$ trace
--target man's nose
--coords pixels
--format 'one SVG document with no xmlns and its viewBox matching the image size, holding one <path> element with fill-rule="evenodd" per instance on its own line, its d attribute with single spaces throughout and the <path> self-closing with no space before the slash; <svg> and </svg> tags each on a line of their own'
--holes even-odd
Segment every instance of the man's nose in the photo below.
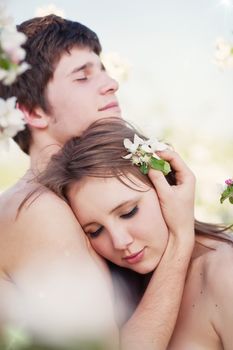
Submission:
<svg viewBox="0 0 233 350">
<path fill-rule="evenodd" d="M 102 81 L 102 83 L 100 89 L 101 94 L 115 93 L 118 90 L 119 86 L 118 82 L 114 79 L 109 76 L 107 72 L 103 72 Z"/>
<path fill-rule="evenodd" d="M 119 250 L 123 250 L 128 248 L 128 246 L 132 244 L 134 240 L 130 233 L 125 230 L 117 230 L 111 234 L 112 241 L 114 248 Z"/>
</svg>

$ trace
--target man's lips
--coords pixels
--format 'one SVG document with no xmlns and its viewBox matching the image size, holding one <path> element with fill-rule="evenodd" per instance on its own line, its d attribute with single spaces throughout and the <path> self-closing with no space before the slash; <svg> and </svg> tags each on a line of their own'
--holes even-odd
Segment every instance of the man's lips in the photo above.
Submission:
<svg viewBox="0 0 233 350">
<path fill-rule="evenodd" d="M 112 102 L 99 109 L 99 111 L 103 111 L 108 109 L 117 107 L 118 109 L 119 106 L 117 102 Z"/>
<path fill-rule="evenodd" d="M 138 252 L 128 256 L 123 257 L 123 260 L 126 260 L 129 264 L 133 264 L 137 263 L 143 259 L 145 250 L 146 247 L 145 247 Z"/>
</svg>

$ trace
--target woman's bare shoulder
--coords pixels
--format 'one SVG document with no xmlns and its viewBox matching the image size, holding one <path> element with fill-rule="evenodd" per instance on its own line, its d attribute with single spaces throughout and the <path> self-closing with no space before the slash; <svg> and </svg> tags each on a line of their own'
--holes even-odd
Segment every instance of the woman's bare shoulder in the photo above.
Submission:
<svg viewBox="0 0 233 350">
<path fill-rule="evenodd" d="M 222 342 L 224 349 L 228 349 L 232 348 L 232 335 L 233 313 L 233 249 L 232 245 L 224 242 L 218 242 L 214 251 L 207 255 L 205 264 L 206 268 L 206 290 L 208 294 L 209 305 L 212 311 L 211 314 L 211 321 Z"/>
<path fill-rule="evenodd" d="M 219 282 L 225 283 L 233 281 L 233 245 L 229 240 L 229 243 L 223 241 L 217 240 L 210 238 L 199 238 L 198 236 L 197 240 L 191 261 L 189 272 L 190 277 L 189 280 L 191 282 L 195 279 L 201 277 L 202 286 L 212 293 L 219 289 Z M 233 284 L 232 289 L 233 291 Z"/>
</svg>

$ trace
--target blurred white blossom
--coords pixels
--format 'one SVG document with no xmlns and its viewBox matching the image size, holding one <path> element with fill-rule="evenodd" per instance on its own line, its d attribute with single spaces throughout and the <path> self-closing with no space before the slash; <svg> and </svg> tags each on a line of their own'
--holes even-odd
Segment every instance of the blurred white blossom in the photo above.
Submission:
<svg viewBox="0 0 233 350">
<path fill-rule="evenodd" d="M 127 80 L 129 75 L 130 68 L 130 64 L 128 60 L 127 59 L 122 57 L 119 53 L 115 52 L 108 52 L 110 53 L 105 53 L 101 55 L 101 59 L 106 69 L 112 78 L 113 78 L 119 82 L 121 82 Z"/>
<path fill-rule="evenodd" d="M 84 260 L 83 265 L 78 266 L 76 261 L 71 261 L 61 258 L 59 263 L 54 261 L 47 269 L 45 274 L 43 259 L 41 258 L 36 262 L 32 263 L 23 270 L 19 270 L 14 275 L 14 280 L 17 288 L 9 290 L 0 289 L 0 293 L 1 315 L 6 319 L 13 329 L 23 329 L 24 333 L 36 340 L 45 344 L 55 346 L 55 348 L 62 346 L 77 339 L 96 337 L 103 337 L 112 331 L 113 319 L 113 301 L 109 292 L 107 280 L 98 267 L 89 262 Z"/>
<path fill-rule="evenodd" d="M 14 26 L 10 26 L 12 27 L 3 27 L 1 31 L 0 32 L 0 38 L 1 48 L 5 53 L 10 60 L 15 63 L 18 63 L 25 58 L 26 53 L 24 49 L 20 46 L 26 42 L 26 36 L 24 33 L 18 32 Z"/>
<path fill-rule="evenodd" d="M 7 14 L 5 6 L 0 0 L 0 82 L 5 85 L 10 85 L 16 80 L 17 76 L 21 74 L 30 67 L 26 62 L 22 62 L 26 55 L 25 51 L 21 46 L 27 40 L 25 34 L 18 32 L 15 25 L 13 23 L 13 19 Z M 9 138 L 15 136 L 17 132 L 24 129 L 25 123 L 23 119 L 23 113 L 19 110 L 15 108 L 16 101 L 16 97 L 10 97 L 6 101 L 0 98 L 0 145 L 7 149 L 9 142 Z"/>
<path fill-rule="evenodd" d="M 233 67 L 233 45 L 227 41 L 223 38 L 218 38 L 216 41 L 216 45 L 215 58 L 214 62 L 220 69 L 224 69 L 228 68 L 232 69 Z"/>
<path fill-rule="evenodd" d="M 3 84 L 8 85 L 12 84 L 16 80 L 17 76 L 21 74 L 30 67 L 26 62 L 20 63 L 24 58 L 26 54 L 24 49 L 20 46 L 26 41 L 26 37 L 24 34 L 17 31 L 15 25 L 9 25 L 5 26 L 0 26 L 0 80 Z M 1 23 L 4 23 L 3 19 Z"/>
<path fill-rule="evenodd" d="M 17 76 L 21 74 L 27 70 L 30 66 L 25 62 L 24 62 L 19 65 L 11 65 L 9 69 L 7 70 L 0 68 L 0 79 L 3 83 L 5 85 L 9 85 L 13 83 L 16 80 Z"/>
<path fill-rule="evenodd" d="M 4 3 L 0 1 L 0 28 L 2 27 L 11 26 L 13 23 L 13 18 L 7 14 L 6 7 Z"/>
<path fill-rule="evenodd" d="M 46 5 L 41 7 L 39 7 L 36 9 L 35 16 L 42 17 L 50 14 L 54 14 L 56 15 L 64 18 L 65 17 L 65 13 L 62 9 L 57 7 L 56 5 L 51 3 L 51 4 Z"/>
<path fill-rule="evenodd" d="M 10 137 L 14 137 L 17 133 L 19 131 L 24 129 L 25 122 L 23 118 L 24 116 L 22 112 L 20 110 L 15 108 L 16 99 L 15 97 L 11 97 L 6 100 L 6 101 L 1 98 L 0 99 L 0 145 L 6 147 L 4 148 L 8 147 L 9 139 Z"/>
</svg>

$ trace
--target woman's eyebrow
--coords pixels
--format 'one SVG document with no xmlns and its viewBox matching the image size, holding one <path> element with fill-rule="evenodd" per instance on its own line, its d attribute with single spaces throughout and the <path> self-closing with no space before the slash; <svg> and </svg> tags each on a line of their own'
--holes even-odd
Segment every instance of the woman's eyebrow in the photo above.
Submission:
<svg viewBox="0 0 233 350">
<path fill-rule="evenodd" d="M 124 206 L 128 204 L 132 203 L 133 200 L 128 200 L 126 201 L 125 201 L 118 205 L 109 212 L 109 214 L 111 214 L 119 209 Z"/>
</svg>

